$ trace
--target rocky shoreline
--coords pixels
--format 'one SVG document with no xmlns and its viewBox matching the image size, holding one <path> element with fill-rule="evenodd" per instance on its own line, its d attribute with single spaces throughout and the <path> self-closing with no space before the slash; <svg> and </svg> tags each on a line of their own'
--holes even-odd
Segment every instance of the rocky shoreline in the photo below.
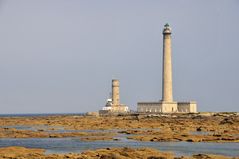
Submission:
<svg viewBox="0 0 239 159">
<path fill-rule="evenodd" d="M 139 148 L 135 149 L 126 147 L 122 148 L 108 148 L 93 150 L 86 151 L 81 153 L 56 154 L 44 154 L 45 150 L 43 149 L 31 149 L 23 147 L 7 147 L 5 148 L 0 148 L 0 158 L 11 159 L 34 159 L 38 158 L 43 159 L 64 159 L 68 158 L 75 159 L 131 159 L 129 158 L 136 159 L 238 159 L 238 157 L 229 157 L 217 155 L 203 154 L 198 154 L 190 156 L 184 156 L 176 157 L 173 153 L 169 152 L 162 152 L 154 149 L 148 148 Z"/>
<path fill-rule="evenodd" d="M 239 114 L 232 113 L 230 114 L 216 114 L 212 115 L 188 114 L 171 114 L 167 116 L 165 115 L 138 115 L 116 116 L 106 116 L 102 117 L 94 116 L 57 116 L 35 117 L 0 117 L 0 138 L 52 138 L 75 137 L 81 137 L 82 140 L 114 140 L 118 134 L 125 134 L 130 135 L 127 139 L 132 139 L 142 141 L 151 141 L 155 142 L 168 141 L 204 142 L 239 142 Z M 24 128 L 19 129 L 13 126 L 28 126 L 29 130 Z M 58 131 L 60 127 L 63 131 Z"/>
<path fill-rule="evenodd" d="M 182 141 L 187 142 L 239 142 L 239 117 L 238 113 L 216 113 L 212 114 L 138 114 L 111 116 L 79 116 L 67 115 L 45 116 L 38 117 L 34 116 L 30 117 L 0 117 L 0 138 L 55 138 L 76 137 L 83 141 L 120 140 L 117 136 L 124 135 L 128 139 L 140 141 L 161 142 L 178 142 Z M 45 149 L 30 149 L 22 147 L 4 147 L 0 149 L 0 158 L 22 158 L 20 159 L 29 158 L 47 158 L 51 159 L 60 158 L 91 158 L 104 159 L 117 158 L 121 159 L 128 158 L 143 158 L 147 159 L 168 158 L 177 159 L 182 158 L 189 159 L 193 158 L 197 159 L 202 158 L 223 158 L 234 158 L 232 157 L 210 155 L 204 154 L 200 154 L 189 156 L 176 157 L 171 152 L 163 152 L 149 148 L 109 148 L 86 151 L 80 154 L 45 154 Z"/>
</svg>

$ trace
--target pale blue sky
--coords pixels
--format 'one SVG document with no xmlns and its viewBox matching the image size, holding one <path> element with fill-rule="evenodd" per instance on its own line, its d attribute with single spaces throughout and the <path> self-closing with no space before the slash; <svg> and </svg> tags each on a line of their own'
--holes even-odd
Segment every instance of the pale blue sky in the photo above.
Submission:
<svg viewBox="0 0 239 159">
<path fill-rule="evenodd" d="M 162 31 L 164 23 L 169 23 L 172 28 L 173 70 L 174 100 L 179 101 L 197 100 L 199 111 L 239 111 L 239 0 L 201 0 L 182 0 L 178 1 L 158 0 L 53 0 L 0 0 L 0 113 L 51 113 L 96 111 L 104 105 L 111 89 L 111 78 L 119 78 L 121 86 L 121 102 L 130 106 L 130 108 L 136 110 L 137 101 L 156 101 L 161 99 L 162 57 Z"/>
</svg>

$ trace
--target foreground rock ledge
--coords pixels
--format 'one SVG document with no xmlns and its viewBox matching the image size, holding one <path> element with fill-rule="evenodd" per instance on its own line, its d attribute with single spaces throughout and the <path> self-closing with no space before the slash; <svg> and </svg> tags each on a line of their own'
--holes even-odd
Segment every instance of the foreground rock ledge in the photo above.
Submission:
<svg viewBox="0 0 239 159">
<path fill-rule="evenodd" d="M 67 158 L 78 159 L 131 159 L 129 158 L 136 159 L 239 159 L 239 157 L 230 157 L 215 155 L 199 154 L 191 156 L 187 156 L 175 157 L 173 153 L 169 152 L 162 152 L 154 149 L 148 148 L 136 148 L 138 149 L 129 148 L 123 147 L 125 148 L 109 148 L 86 151 L 78 154 L 74 153 L 64 154 L 47 154 L 49 155 L 44 154 L 45 150 L 43 149 L 36 149 L 21 147 L 6 147 L 4 148 L 0 148 L 0 158 L 11 159 L 33 159 L 37 158 L 44 159 L 63 159 Z"/>
</svg>

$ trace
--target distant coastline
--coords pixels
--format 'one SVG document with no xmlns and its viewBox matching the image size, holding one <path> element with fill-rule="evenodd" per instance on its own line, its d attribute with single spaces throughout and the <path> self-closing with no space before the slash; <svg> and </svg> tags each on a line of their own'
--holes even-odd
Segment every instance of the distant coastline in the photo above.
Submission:
<svg viewBox="0 0 239 159">
<path fill-rule="evenodd" d="M 85 113 L 21 113 L 23 114 L 19 113 L 21 114 L 0 114 L 0 117 L 29 117 L 33 116 L 31 117 L 38 116 L 36 117 L 43 116 L 52 116 L 67 115 L 79 115 L 81 116 L 87 114 Z"/>
</svg>

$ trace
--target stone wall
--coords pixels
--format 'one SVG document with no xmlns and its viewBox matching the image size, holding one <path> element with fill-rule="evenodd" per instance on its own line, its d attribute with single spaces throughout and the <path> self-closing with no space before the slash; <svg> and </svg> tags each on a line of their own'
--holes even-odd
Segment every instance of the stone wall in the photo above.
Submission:
<svg viewBox="0 0 239 159">
<path fill-rule="evenodd" d="M 147 112 L 152 113 L 162 112 L 162 104 L 158 102 L 140 102 L 139 104 L 138 102 L 137 111 L 143 113 Z"/>
<path fill-rule="evenodd" d="M 162 112 L 165 113 L 172 113 L 177 112 L 177 102 L 167 102 L 163 101 L 161 102 L 162 104 Z"/>
<path fill-rule="evenodd" d="M 191 101 L 189 102 L 178 102 L 178 112 L 180 112 L 185 113 L 183 112 L 188 113 L 196 113 L 197 111 L 197 106 L 195 101 Z"/>
<path fill-rule="evenodd" d="M 197 107 L 196 102 L 192 101 L 188 102 L 142 102 L 138 103 L 137 107 L 137 111 L 140 113 L 174 113 L 178 112 L 183 113 L 196 113 L 197 111 Z"/>
</svg>

